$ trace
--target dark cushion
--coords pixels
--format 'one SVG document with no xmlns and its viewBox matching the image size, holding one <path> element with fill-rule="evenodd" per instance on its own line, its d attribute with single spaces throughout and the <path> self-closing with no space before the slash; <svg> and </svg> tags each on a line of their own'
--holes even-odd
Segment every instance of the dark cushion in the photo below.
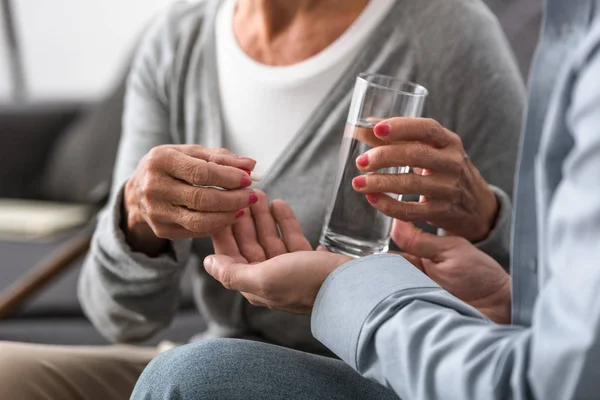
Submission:
<svg viewBox="0 0 600 400">
<path fill-rule="evenodd" d="M 121 132 L 121 123 L 125 90 L 125 77 L 111 95 L 102 102 L 92 107 L 57 140 L 50 152 L 42 178 L 41 191 L 44 198 L 49 200 L 75 202 L 97 203 L 106 198 L 110 189 L 111 178 Z"/>
<path fill-rule="evenodd" d="M 0 109 L 0 197 L 29 198 L 39 198 L 39 179 L 49 152 L 58 136 L 79 114 L 81 104 L 35 104 L 13 105 L 3 105 Z"/>
</svg>

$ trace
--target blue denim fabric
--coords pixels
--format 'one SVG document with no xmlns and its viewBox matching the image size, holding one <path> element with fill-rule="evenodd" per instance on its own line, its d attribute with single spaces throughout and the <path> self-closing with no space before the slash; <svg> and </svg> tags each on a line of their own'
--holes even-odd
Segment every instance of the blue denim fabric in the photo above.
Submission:
<svg viewBox="0 0 600 400">
<path fill-rule="evenodd" d="M 231 399 L 294 399 L 367 400 L 371 399 L 394 400 L 399 399 L 393 392 L 374 382 L 364 378 L 343 362 L 338 360 L 253 341 L 233 339 L 213 339 L 190 344 L 162 353 L 151 362 L 140 378 L 131 399 L 138 400 Z"/>
</svg>

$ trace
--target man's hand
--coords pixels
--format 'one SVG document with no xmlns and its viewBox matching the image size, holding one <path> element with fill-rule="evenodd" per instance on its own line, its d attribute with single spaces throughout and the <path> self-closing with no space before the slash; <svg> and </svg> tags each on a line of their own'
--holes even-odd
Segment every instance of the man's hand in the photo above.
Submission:
<svg viewBox="0 0 600 400">
<path fill-rule="evenodd" d="M 291 252 L 304 251 L 311 251 L 312 247 L 304 235 L 301 227 L 289 205 L 283 201 L 275 200 L 270 206 L 266 193 L 256 189 L 257 202 L 250 206 L 250 210 L 246 213 L 232 226 L 219 230 L 212 235 L 213 245 L 216 254 L 229 256 L 238 262 L 254 263 L 261 262 L 274 257 Z"/>
<path fill-rule="evenodd" d="M 241 158 L 224 149 L 210 149 L 197 145 L 166 145 L 154 148 L 140 161 L 134 173 L 125 186 L 122 225 L 128 242 L 133 249 L 151 255 L 159 253 L 168 239 L 172 240 L 186 238 L 202 237 L 231 224 L 244 213 L 244 209 L 257 200 L 255 193 L 246 187 L 251 186 L 251 180 L 248 174 L 255 166 L 255 161 L 247 158 Z"/>
<path fill-rule="evenodd" d="M 498 209 L 497 199 L 487 183 L 466 154 L 459 136 L 447 130 L 434 120 L 417 118 L 393 118 L 379 123 L 373 130 L 377 140 L 377 146 L 359 157 L 356 162 L 359 169 L 364 172 L 374 172 L 384 168 L 409 166 L 423 171 L 423 174 L 383 174 L 373 173 L 356 177 L 353 182 L 354 189 L 358 192 L 366 194 L 368 202 L 387 215 L 409 222 L 421 221 L 427 222 L 452 234 L 463 237 L 471 241 L 477 241 L 485 239 L 494 225 Z M 421 202 L 401 202 L 389 197 L 384 193 L 409 194 L 421 194 Z"/>
<path fill-rule="evenodd" d="M 270 208 L 265 194 L 257 190 L 258 202 L 250 207 L 250 211 L 233 225 L 212 235 L 216 255 L 205 258 L 204 265 L 207 272 L 229 289 L 240 291 L 252 304 L 295 313 L 310 314 L 317 294 L 324 281 L 332 271 L 353 258 L 324 251 L 313 251 L 291 209 L 287 203 L 276 199 Z M 395 221 L 392 238 L 406 253 L 401 254 L 453 295 L 477 308 L 495 322 L 510 323 L 510 278 L 494 260 L 478 250 L 465 239 L 458 237 L 439 237 L 422 232 L 409 223 Z"/>
<path fill-rule="evenodd" d="M 495 260 L 479 250 L 464 238 L 447 236 L 440 237 L 423 232 L 410 223 L 395 220 L 391 239 L 404 251 L 403 256 L 426 274 L 444 289 L 463 301 L 476 308 L 490 319 L 498 323 L 509 324 L 511 319 L 511 278 Z"/>
<path fill-rule="evenodd" d="M 222 255 L 209 256 L 204 261 L 204 265 L 207 272 L 229 289 L 239 291 L 248 299 L 251 304 L 298 314 L 310 315 L 317 295 L 324 281 L 332 271 L 353 258 L 323 251 L 301 251 L 282 255 L 260 263 L 252 264 L 236 262 L 233 258 Z"/>
<path fill-rule="evenodd" d="M 311 251 L 311 245 L 302 233 L 302 229 L 288 204 L 280 200 L 275 200 L 269 208 L 267 196 L 262 192 L 257 190 L 258 202 L 250 207 L 251 212 L 241 218 L 231 227 L 226 228 L 212 235 L 216 255 L 208 257 L 203 261 L 207 272 L 229 289 L 239 291 L 254 305 L 300 314 L 310 314 L 317 294 L 323 282 L 334 269 L 352 258 L 323 251 Z"/>
</svg>

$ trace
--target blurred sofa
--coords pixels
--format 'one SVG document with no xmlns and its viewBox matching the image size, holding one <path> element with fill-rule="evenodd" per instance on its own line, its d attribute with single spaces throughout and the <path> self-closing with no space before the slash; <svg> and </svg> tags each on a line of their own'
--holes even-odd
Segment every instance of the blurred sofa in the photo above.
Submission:
<svg viewBox="0 0 600 400">
<path fill-rule="evenodd" d="M 73 203 L 101 204 L 107 197 L 120 134 L 125 82 L 124 78 L 110 95 L 99 104 L 38 104 L 6 105 L 0 107 L 0 198 L 32 199 Z M 86 319 L 78 303 L 76 294 L 77 282 L 81 264 L 80 260 L 23 306 L 7 318 L 0 321 L 0 340 L 6 340 L 61 344 L 101 344 L 106 342 Z M 0 292 L 41 260 L 47 257 L 72 237 L 93 229 L 93 221 L 89 225 L 65 233 L 47 242 L 37 243 L 0 240 Z M 171 327 L 147 343 L 155 343 L 164 338 L 184 342 L 205 327 L 193 304 L 189 279 L 184 279 L 182 285 L 183 293 L 180 310 Z"/>
<path fill-rule="evenodd" d="M 125 82 L 124 77 L 111 95 L 98 104 L 35 104 L 0 106 L 0 197 L 27 198 L 71 202 L 100 203 L 107 195 L 120 134 Z M 8 318 L 0 321 L 0 340 L 8 340 L 60 344 L 101 344 L 106 342 L 86 319 L 79 306 L 76 295 L 76 283 L 81 265 L 80 261 L 42 291 L 23 307 Z M 513 48 L 522 73 L 526 76 L 537 38 L 541 16 L 540 0 L 487 0 L 486 2 L 498 17 Z M 0 291 L 78 232 L 76 229 L 49 243 L 14 243 L 0 240 Z M 185 341 L 194 334 L 204 329 L 204 324 L 193 304 L 190 280 L 185 277 L 182 281 L 182 297 L 180 309 L 171 327 L 146 343 L 156 343 L 163 338 L 178 341 Z M 193 262 L 188 268 L 195 267 Z M 93 229 L 89 226 L 81 229 Z"/>
</svg>

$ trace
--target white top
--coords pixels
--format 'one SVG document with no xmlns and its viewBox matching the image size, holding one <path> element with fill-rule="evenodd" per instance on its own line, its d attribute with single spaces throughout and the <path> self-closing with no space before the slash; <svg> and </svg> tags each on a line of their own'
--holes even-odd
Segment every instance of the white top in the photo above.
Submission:
<svg viewBox="0 0 600 400">
<path fill-rule="evenodd" d="M 259 176 L 267 171 L 290 143 L 316 107 L 325 97 L 358 53 L 364 41 L 393 6 L 395 0 L 371 0 L 361 14 L 345 33 L 323 51 L 308 59 L 290 66 L 268 66 L 251 59 L 238 45 L 233 29 L 233 19 L 236 0 L 226 0 L 218 14 L 216 24 L 216 49 L 220 94 L 224 124 L 224 147 L 239 155 L 258 160 L 256 171 Z"/>
</svg>

